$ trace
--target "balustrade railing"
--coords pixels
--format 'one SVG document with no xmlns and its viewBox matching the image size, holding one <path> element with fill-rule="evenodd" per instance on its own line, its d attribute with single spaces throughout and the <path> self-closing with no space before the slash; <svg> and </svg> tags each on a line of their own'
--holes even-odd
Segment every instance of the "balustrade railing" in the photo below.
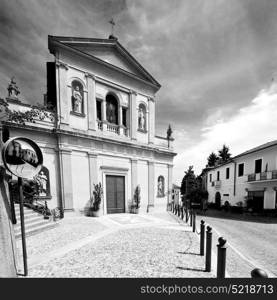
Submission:
<svg viewBox="0 0 277 300">
<path fill-rule="evenodd" d="M 274 171 L 269 171 L 265 172 L 249 174 L 247 177 L 248 182 L 264 181 L 267 180 L 276 180 L 277 178 L 277 170 L 272 170 Z"/>
<path fill-rule="evenodd" d="M 107 123 L 107 131 L 112 132 L 118 134 L 119 134 L 119 126 L 114 124 Z"/>
</svg>

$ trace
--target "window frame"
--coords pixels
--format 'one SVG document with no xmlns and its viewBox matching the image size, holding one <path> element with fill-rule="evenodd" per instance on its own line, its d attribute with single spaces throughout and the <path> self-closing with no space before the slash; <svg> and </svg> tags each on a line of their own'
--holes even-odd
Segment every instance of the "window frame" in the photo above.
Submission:
<svg viewBox="0 0 277 300">
<path fill-rule="evenodd" d="M 243 163 L 239 163 L 238 166 L 238 172 L 237 177 L 243 177 L 244 175 L 244 170 L 245 172 L 244 168 L 245 164 L 243 161 Z M 240 176 L 240 168 L 241 164 L 243 168 L 242 170 L 242 174 Z"/>
</svg>

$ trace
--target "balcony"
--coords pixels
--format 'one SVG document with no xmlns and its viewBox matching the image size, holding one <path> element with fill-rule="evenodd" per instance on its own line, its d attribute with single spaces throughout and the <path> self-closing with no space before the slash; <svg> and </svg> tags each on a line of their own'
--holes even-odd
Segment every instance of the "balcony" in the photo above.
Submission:
<svg viewBox="0 0 277 300">
<path fill-rule="evenodd" d="M 266 181 L 273 181 L 277 180 L 277 170 L 272 170 L 274 171 L 270 171 L 254 174 L 250 174 L 249 173 L 247 182 L 251 183 L 255 182 Z"/>
<path fill-rule="evenodd" d="M 127 137 L 129 136 L 129 128 L 128 128 L 124 126 L 120 126 L 116 124 L 108 123 L 110 122 L 105 122 L 98 120 L 97 121 L 97 126 L 98 130 L 105 132 L 109 132 L 114 134 L 117 135 L 123 135 Z"/>
</svg>

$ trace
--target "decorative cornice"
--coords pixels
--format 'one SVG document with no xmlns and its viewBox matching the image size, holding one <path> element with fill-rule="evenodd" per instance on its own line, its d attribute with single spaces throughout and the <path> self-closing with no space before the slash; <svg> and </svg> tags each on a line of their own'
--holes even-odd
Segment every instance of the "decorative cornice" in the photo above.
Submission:
<svg viewBox="0 0 277 300">
<path fill-rule="evenodd" d="M 93 74 L 86 72 L 85 71 L 84 75 L 86 78 L 90 78 L 94 80 L 95 81 L 96 80 L 96 76 Z"/>
<path fill-rule="evenodd" d="M 139 94 L 135 91 L 130 89 L 129 92 L 132 96 L 133 95 L 137 96 Z"/>
<path fill-rule="evenodd" d="M 111 166 L 100 166 L 101 171 L 102 170 L 105 170 L 112 171 L 110 170 L 115 171 L 122 171 L 120 172 L 124 171 L 125 172 L 129 170 L 128 168 L 113 167 Z"/>
<path fill-rule="evenodd" d="M 90 159 L 91 158 L 97 158 L 98 156 L 98 154 L 91 152 L 87 152 L 87 153 Z"/>
<path fill-rule="evenodd" d="M 56 66 L 60 68 L 65 68 L 63 69 L 68 70 L 69 69 L 68 64 L 65 63 L 60 61 L 56 61 Z"/>
</svg>

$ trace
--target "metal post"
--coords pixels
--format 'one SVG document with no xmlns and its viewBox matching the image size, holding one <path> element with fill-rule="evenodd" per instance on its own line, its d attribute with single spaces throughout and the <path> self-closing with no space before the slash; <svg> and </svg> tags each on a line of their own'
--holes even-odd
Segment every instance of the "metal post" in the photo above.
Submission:
<svg viewBox="0 0 277 300">
<path fill-rule="evenodd" d="M 19 177 L 18 178 L 19 197 L 20 211 L 21 229 L 22 246 L 23 258 L 24 272 L 23 276 L 27 276 L 28 275 L 27 260 L 26 241 L 25 230 L 24 215 L 24 211 L 23 200 L 24 202 L 23 194 L 22 179 L 23 178 Z"/>
<path fill-rule="evenodd" d="M 196 230 L 196 214 L 193 210 L 192 217 L 193 225 L 192 223 L 193 231 L 194 233 Z"/>
<path fill-rule="evenodd" d="M 201 220 L 200 229 L 200 255 L 203 256 L 204 256 L 204 252 L 205 240 L 205 221 L 203 220 Z"/>
<path fill-rule="evenodd" d="M 251 277 L 254 278 L 268 278 L 268 274 L 263 270 L 258 268 L 256 268 L 252 270 L 251 273 Z"/>
<path fill-rule="evenodd" d="M 217 248 L 218 248 L 217 257 L 217 278 L 225 278 L 226 262 L 226 251 L 227 247 L 226 244 L 226 240 L 222 237 L 221 236 L 218 240 L 219 245 L 218 243 Z"/>
<path fill-rule="evenodd" d="M 189 212 L 190 212 L 190 226 L 192 227 L 193 226 L 193 222 L 192 217 L 193 219 L 193 213 L 191 208 Z"/>
<path fill-rule="evenodd" d="M 181 217 L 182 221 L 184 217 L 184 209 L 185 208 L 181 207 Z"/>
<path fill-rule="evenodd" d="M 212 250 L 212 228 L 209 226 L 207 226 L 206 237 L 206 262 L 205 271 L 207 272 L 211 272 L 211 268 Z"/>
</svg>

